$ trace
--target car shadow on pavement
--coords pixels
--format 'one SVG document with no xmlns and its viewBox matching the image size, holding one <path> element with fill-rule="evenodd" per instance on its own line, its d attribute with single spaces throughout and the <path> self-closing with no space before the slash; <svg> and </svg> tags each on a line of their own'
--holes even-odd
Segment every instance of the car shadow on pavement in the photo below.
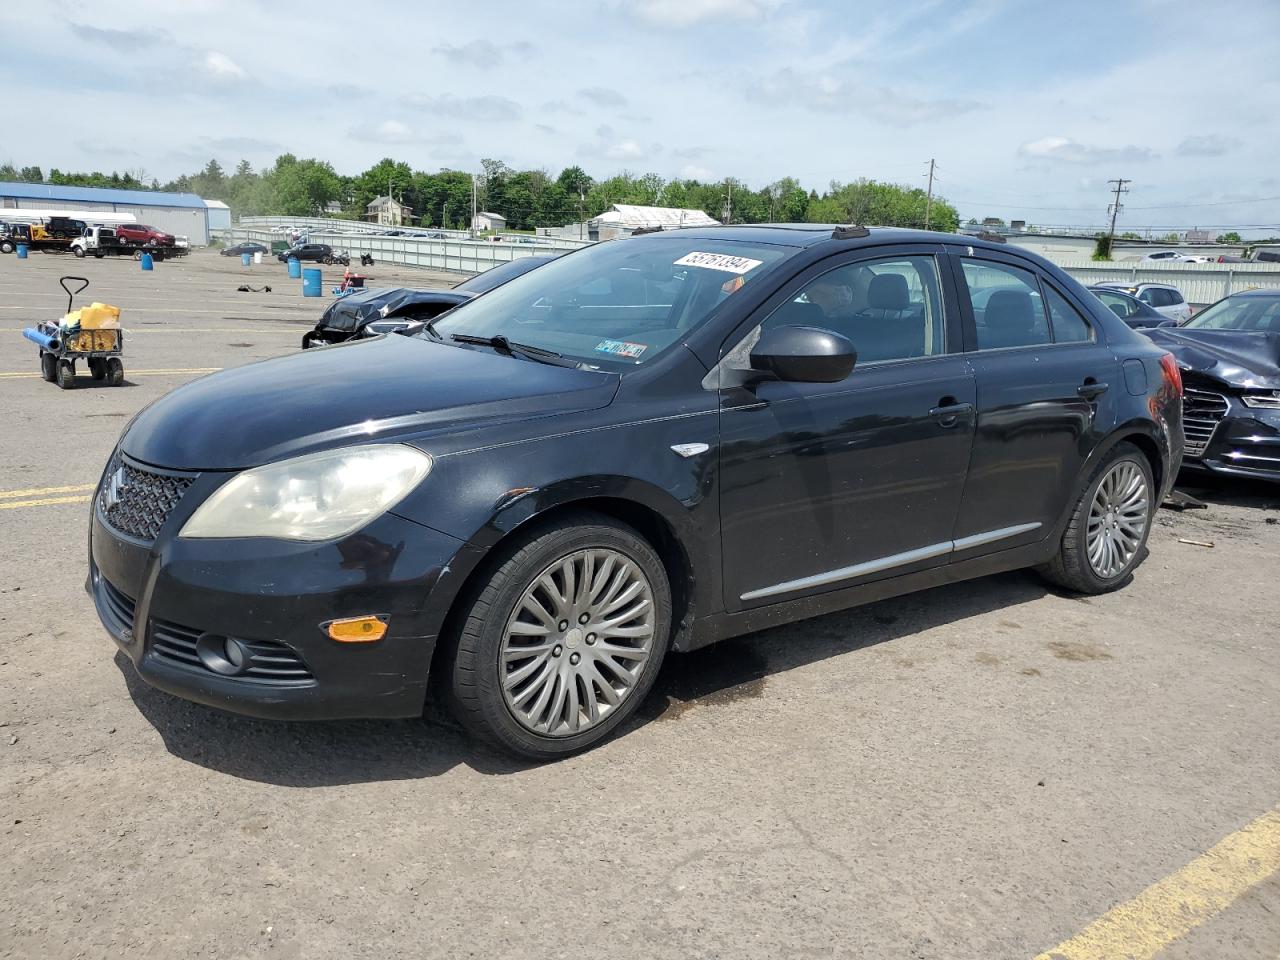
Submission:
<svg viewBox="0 0 1280 960">
<path fill-rule="evenodd" d="M 1263 480 L 1216 475 L 1193 471 L 1182 471 L 1175 485 L 1176 489 L 1206 503 L 1217 505 L 1243 507 L 1269 511 L 1280 511 L 1280 484 Z"/>
<path fill-rule="evenodd" d="M 483 774 L 511 775 L 536 765 L 502 755 L 468 737 L 437 703 L 429 703 L 424 719 L 306 722 L 263 721 L 215 710 L 156 690 L 141 680 L 126 656 L 118 652 L 114 660 L 139 711 L 160 735 L 171 755 L 234 777 L 285 786 L 310 787 L 437 776 L 462 763 Z M 1049 590 L 1032 572 L 1019 571 L 937 588 L 729 640 L 692 653 L 668 656 L 648 700 L 619 735 L 650 723 L 677 719 L 690 710 L 723 708 L 734 701 L 764 695 L 770 677 L 802 666 L 1043 597 Z"/>
</svg>

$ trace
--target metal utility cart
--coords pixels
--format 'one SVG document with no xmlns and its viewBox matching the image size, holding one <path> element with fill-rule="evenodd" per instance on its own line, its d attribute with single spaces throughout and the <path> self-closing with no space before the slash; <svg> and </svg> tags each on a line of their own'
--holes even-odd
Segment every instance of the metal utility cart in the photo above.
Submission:
<svg viewBox="0 0 1280 960">
<path fill-rule="evenodd" d="M 88 287 L 90 281 L 84 277 L 66 276 L 60 278 L 60 284 L 68 296 L 68 313 L 59 321 L 43 321 L 23 330 L 24 337 L 38 345 L 42 376 L 46 381 L 55 382 L 64 390 L 75 386 L 75 363 L 79 358 L 86 361 L 94 381 L 105 381 L 108 386 L 119 386 L 124 381 L 124 369 L 121 357 L 123 350 L 123 332 L 119 324 L 119 308 L 97 302 L 77 310 L 71 310 L 74 298 Z M 76 281 L 81 284 L 74 291 L 68 287 L 68 281 Z"/>
</svg>

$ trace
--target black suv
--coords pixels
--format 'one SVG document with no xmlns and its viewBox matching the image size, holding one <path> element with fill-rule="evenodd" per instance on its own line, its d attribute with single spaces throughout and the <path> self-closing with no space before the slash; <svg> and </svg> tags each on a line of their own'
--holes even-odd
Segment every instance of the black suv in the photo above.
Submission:
<svg viewBox="0 0 1280 960">
<path fill-rule="evenodd" d="M 649 691 L 666 653 L 940 584 L 1028 566 L 1066 589 L 1092 595 L 1124 586 L 1143 559 L 1154 512 L 1178 471 L 1183 445 L 1180 372 L 1169 354 L 1132 330 L 1062 270 L 1029 252 L 950 234 L 807 226 L 682 229 L 598 244 L 561 256 L 426 323 L 416 336 L 378 338 L 280 357 L 199 378 L 145 408 L 125 430 L 104 471 L 92 505 L 89 586 L 102 622 L 148 684 L 220 708 L 276 718 L 399 717 L 421 714 L 430 674 L 468 729 L 523 757 L 554 758 L 587 748 L 621 727 Z"/>
</svg>

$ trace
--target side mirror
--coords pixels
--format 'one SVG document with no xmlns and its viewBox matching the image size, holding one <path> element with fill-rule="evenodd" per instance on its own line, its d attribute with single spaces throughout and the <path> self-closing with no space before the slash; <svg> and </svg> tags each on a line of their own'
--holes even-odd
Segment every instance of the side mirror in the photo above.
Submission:
<svg viewBox="0 0 1280 960">
<path fill-rule="evenodd" d="M 750 362 L 752 370 L 773 374 L 780 381 L 830 383 L 844 380 L 853 369 L 857 356 L 854 346 L 847 338 L 827 330 L 804 326 L 780 326 L 764 332 L 750 353 Z"/>
</svg>

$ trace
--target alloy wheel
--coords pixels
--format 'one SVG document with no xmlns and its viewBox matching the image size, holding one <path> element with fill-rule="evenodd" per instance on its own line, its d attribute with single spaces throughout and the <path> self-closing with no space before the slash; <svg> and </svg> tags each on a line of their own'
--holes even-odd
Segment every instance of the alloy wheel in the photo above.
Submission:
<svg viewBox="0 0 1280 960">
<path fill-rule="evenodd" d="M 1090 566 L 1096 575 L 1105 580 L 1116 578 L 1127 568 L 1143 542 L 1149 518 L 1149 497 L 1148 482 L 1142 470 L 1132 460 L 1120 460 L 1105 474 L 1095 493 L 1089 513 L 1087 535 L 1087 553 Z"/>
<path fill-rule="evenodd" d="M 636 689 L 652 651 L 656 633 L 653 588 L 640 566 L 616 549 L 597 548 L 577 551 L 554 562 L 534 578 L 523 593 L 507 623 L 498 663 L 505 704 L 521 726 L 542 736 L 563 737 L 577 735 L 604 721 Z"/>
</svg>

